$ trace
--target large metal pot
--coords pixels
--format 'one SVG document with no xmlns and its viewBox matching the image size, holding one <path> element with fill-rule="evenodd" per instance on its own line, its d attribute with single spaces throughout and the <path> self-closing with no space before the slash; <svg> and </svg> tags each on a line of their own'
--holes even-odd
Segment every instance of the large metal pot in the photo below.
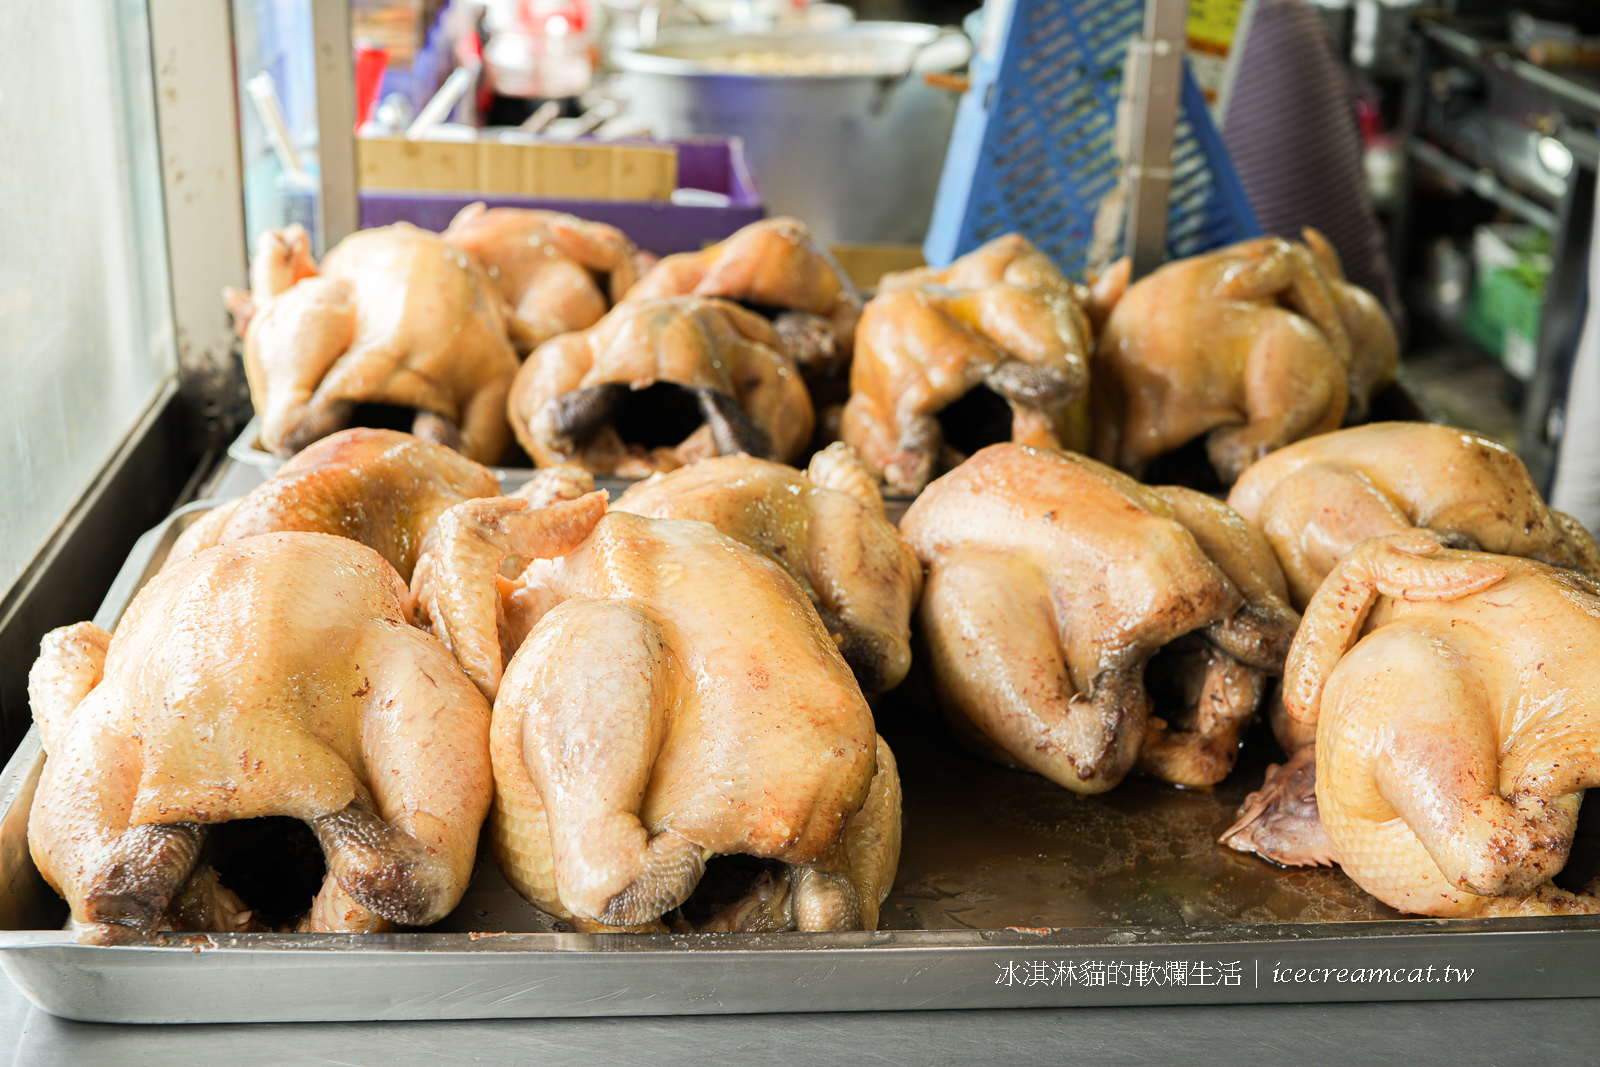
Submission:
<svg viewBox="0 0 1600 1067">
<path fill-rule="evenodd" d="M 737 33 L 721 28 L 695 28 L 664 33 L 653 47 L 617 50 L 612 58 L 629 79 L 630 111 L 650 122 L 657 137 L 674 138 L 703 134 L 740 135 L 771 212 L 803 218 L 824 240 L 889 243 L 921 243 L 926 231 L 958 100 L 957 94 L 925 85 L 921 72 L 960 66 L 970 49 L 934 42 L 950 33 L 926 24 L 871 22 L 835 30 Z M 796 56 L 845 55 L 871 71 L 822 74 L 755 74 L 709 70 L 706 60 L 743 53 L 779 53 Z"/>
</svg>

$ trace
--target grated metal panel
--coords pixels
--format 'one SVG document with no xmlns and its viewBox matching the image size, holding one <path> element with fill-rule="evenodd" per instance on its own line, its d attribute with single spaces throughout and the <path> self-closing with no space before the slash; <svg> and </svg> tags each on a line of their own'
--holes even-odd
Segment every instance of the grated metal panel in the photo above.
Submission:
<svg viewBox="0 0 1600 1067">
<path fill-rule="evenodd" d="M 1143 29 L 1143 0 L 989 0 L 984 17 L 1005 23 L 993 27 L 994 55 L 974 55 L 971 87 L 961 101 L 923 254 L 931 264 L 941 266 L 990 239 L 1012 230 L 1023 232 L 1071 277 L 1083 274 L 1096 208 L 1119 180 L 1119 165 L 1114 152 L 1114 128 L 1128 42 Z M 1195 82 L 1186 67 L 1181 112 L 1174 146 L 1168 241 L 1169 257 L 1181 257 L 1260 234 L 1259 228 Z"/>
</svg>

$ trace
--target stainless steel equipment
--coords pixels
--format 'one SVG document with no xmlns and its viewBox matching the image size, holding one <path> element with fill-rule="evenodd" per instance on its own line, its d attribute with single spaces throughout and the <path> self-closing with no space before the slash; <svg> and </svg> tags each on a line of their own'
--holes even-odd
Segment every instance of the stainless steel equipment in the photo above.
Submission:
<svg viewBox="0 0 1600 1067">
<path fill-rule="evenodd" d="M 772 213 L 798 215 L 826 241 L 916 243 L 925 235 L 959 97 L 923 83 L 922 72 L 960 66 L 970 49 L 933 42 L 962 35 L 921 24 L 869 22 L 831 31 L 739 33 L 717 27 L 665 31 L 653 47 L 617 50 L 612 59 L 626 75 L 631 113 L 648 121 L 657 137 L 674 138 L 709 132 L 743 137 L 755 173 Z M 710 69 L 705 61 L 741 53 L 775 53 L 793 57 L 844 56 L 870 69 L 828 74 L 736 73 Z"/>
</svg>

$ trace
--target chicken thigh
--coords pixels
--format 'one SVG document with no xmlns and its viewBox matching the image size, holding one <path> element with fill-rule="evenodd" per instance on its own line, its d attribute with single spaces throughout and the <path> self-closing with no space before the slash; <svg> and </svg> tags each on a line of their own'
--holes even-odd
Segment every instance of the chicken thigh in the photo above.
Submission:
<svg viewBox="0 0 1600 1067">
<path fill-rule="evenodd" d="M 862 302 L 851 281 L 802 221 L 786 216 L 757 221 L 701 251 L 667 256 L 650 269 L 626 296 L 631 300 L 683 295 L 725 298 L 771 317 L 781 347 L 794 359 L 809 380 L 841 376 L 849 364 Z"/>
<path fill-rule="evenodd" d="M 1368 540 L 1344 557 L 1313 598 L 1285 669 L 1285 701 L 1291 715 L 1316 727 L 1315 797 L 1333 857 L 1359 886 L 1398 910 L 1433 916 L 1510 915 L 1600 911 L 1600 898 L 1565 891 L 1550 884 L 1567 860 L 1584 789 L 1600 785 L 1600 673 L 1591 651 L 1600 640 L 1600 583 L 1574 572 L 1512 557 L 1446 550 L 1432 534 L 1417 531 Z"/>
<path fill-rule="evenodd" d="M 1265 533 L 1282 567 L 1295 605 L 1302 609 L 1336 563 L 1363 539 L 1425 527 L 1456 547 L 1529 558 L 1600 577 L 1600 553 L 1593 538 L 1575 520 L 1546 506 L 1520 458 L 1500 444 L 1477 434 L 1442 425 L 1421 423 L 1376 423 L 1310 438 L 1279 450 L 1247 468 L 1229 494 L 1228 504 Z"/>
<path fill-rule="evenodd" d="M 1205 434 L 1209 461 L 1224 484 L 1231 484 L 1251 462 L 1298 439 L 1336 429 L 1348 414 L 1363 414 L 1370 392 L 1393 377 L 1399 351 L 1393 329 L 1375 300 L 1344 281 L 1326 241 L 1308 230 L 1309 246 L 1269 237 L 1170 263 L 1116 295 L 1113 288 L 1096 299 L 1112 306 L 1096 347 L 1094 362 L 1094 455 L 1139 478 L 1152 460 Z M 1126 267 L 1107 272 L 1126 279 Z"/>
<path fill-rule="evenodd" d="M 311 259 L 306 234 L 299 226 L 263 233 L 251 267 L 252 293 L 228 293 L 245 339 L 245 363 L 253 402 L 262 421 L 261 439 L 265 448 L 286 457 L 348 424 L 358 403 L 396 405 L 417 410 L 414 433 L 447 445 L 480 462 L 497 463 L 509 442 L 504 403 L 519 362 L 507 336 L 505 301 L 479 263 L 437 235 L 403 223 L 353 233 L 325 256 L 320 272 Z"/>
<path fill-rule="evenodd" d="M 47 757 L 29 819 L 29 843 L 40 873 L 68 900 L 88 939 L 109 942 L 159 929 L 233 930 L 254 927 L 248 903 L 220 882 L 207 857 L 236 821 L 285 816 L 308 825 L 325 859 L 326 875 L 298 928 L 319 931 L 373 931 L 392 923 L 423 926 L 445 916 L 465 892 L 492 789 L 488 742 L 489 705 L 438 641 L 410 625 L 412 598 L 392 567 L 373 551 L 350 540 L 316 533 L 282 533 L 246 538 L 199 554 L 158 576 L 137 596 L 112 637 L 88 622 L 51 633 L 30 675 L 30 698 Z"/>
<path fill-rule="evenodd" d="M 408 583 L 425 534 L 445 509 L 468 498 L 499 495 L 499 482 L 490 470 L 447 448 L 396 431 L 354 427 L 318 441 L 287 461 L 274 476 L 240 499 L 216 507 L 184 531 L 163 565 L 169 569 L 203 549 L 259 534 L 285 531 L 320 532 L 349 538 L 377 551 Z"/>
<path fill-rule="evenodd" d="M 633 243 L 619 229 L 559 212 L 510 208 L 488 208 L 481 201 L 463 208 L 441 237 L 477 258 L 494 278 L 512 313 L 508 327 L 519 348 L 528 352 L 553 336 L 589 328 L 635 284 Z"/>
<path fill-rule="evenodd" d="M 1044 449 L 1081 444 L 1086 416 L 1079 402 L 1087 396 L 1091 335 L 1086 317 L 1068 285 L 1041 254 L 1015 235 L 995 241 L 959 260 L 945 271 L 886 276 L 886 289 L 868 304 L 861 318 L 849 400 L 842 418 L 842 435 L 881 476 L 891 492 L 914 495 L 943 467 L 952 467 L 981 446 L 1007 440 Z M 914 285 L 921 279 L 943 279 L 950 285 Z"/>
<path fill-rule="evenodd" d="M 1299 619 L 1287 604 L 1281 578 L 1264 539 L 1221 503 L 1188 489 L 1148 487 L 1084 457 L 1005 444 L 989 446 L 927 488 L 902 520 L 901 531 L 928 569 L 920 615 L 938 690 L 953 728 L 984 755 L 1031 769 L 1078 793 L 1110 790 L 1134 767 L 1179 785 L 1212 785 L 1232 770 L 1243 728 L 1254 714 L 1268 675 L 1279 673 Z"/>
<path fill-rule="evenodd" d="M 921 590 L 922 566 L 888 519 L 873 476 L 847 446 L 837 442 L 814 457 L 807 472 L 746 456 L 714 458 L 632 486 L 614 503 L 615 510 L 651 517 L 704 521 L 784 567 L 810 599 L 863 689 L 869 693 L 884 692 L 900 684 L 910 666 L 910 617 Z"/>
<path fill-rule="evenodd" d="M 540 467 L 573 462 L 595 473 L 637 477 L 672 469 L 710 456 L 744 453 L 767 459 L 793 460 L 805 446 L 813 427 L 813 409 L 793 361 L 781 352 L 771 326 L 764 319 L 727 301 L 692 296 L 624 302 L 588 330 L 558 337 L 537 348 L 518 373 L 510 397 L 510 418 L 518 439 Z"/>
<path fill-rule="evenodd" d="M 899 780 L 858 685 L 805 594 L 781 566 L 701 522 L 654 519 L 606 510 L 602 493 L 540 509 L 511 498 L 468 501 L 450 510 L 436 528 L 413 583 L 428 618 L 481 689 L 495 699 L 491 747 L 498 794 L 489 830 L 497 858 L 512 886 L 542 909 L 587 928 L 679 929 L 872 929 L 898 860 Z M 761 873 L 712 907 L 691 898 L 710 865 L 729 871 L 741 855 Z M 497 584 L 498 567 L 508 554 L 534 559 L 520 579 Z"/>
</svg>

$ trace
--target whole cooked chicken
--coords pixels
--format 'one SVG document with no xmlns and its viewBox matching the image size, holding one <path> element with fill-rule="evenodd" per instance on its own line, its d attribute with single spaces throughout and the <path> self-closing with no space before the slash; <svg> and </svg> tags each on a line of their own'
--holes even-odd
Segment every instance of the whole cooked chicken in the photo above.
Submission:
<svg viewBox="0 0 1600 1067">
<path fill-rule="evenodd" d="M 1520 459 L 1504 446 L 1483 436 L 1443 425 L 1420 423 L 1376 423 L 1313 437 L 1281 449 L 1247 468 L 1229 493 L 1228 504 L 1265 533 L 1283 569 L 1295 606 L 1303 608 L 1339 559 L 1364 539 L 1424 527 L 1455 547 L 1529 558 L 1600 577 L 1600 551 L 1587 531 L 1571 517 L 1547 507 Z"/>
<path fill-rule="evenodd" d="M 374 551 L 343 537 L 297 532 L 248 537 L 201 553 L 158 576 L 135 598 L 113 636 L 87 622 L 47 634 L 28 682 L 34 717 L 48 755 L 29 817 L 29 844 L 40 873 L 67 899 L 86 939 L 107 942 L 162 929 L 229 931 L 264 927 L 212 859 L 241 833 L 260 846 L 262 819 L 292 824 L 321 855 L 327 872 L 296 905 L 287 926 L 306 931 L 369 931 L 435 922 L 453 908 L 465 890 L 492 790 L 488 742 L 489 705 L 437 640 L 411 626 L 412 597 L 392 567 Z M 277 863 L 293 852 L 291 835 L 278 846 Z"/>
<path fill-rule="evenodd" d="M 408 583 L 425 535 L 445 509 L 468 498 L 499 495 L 499 483 L 492 471 L 449 449 L 397 431 L 352 427 L 316 442 L 285 463 L 275 475 L 243 497 L 214 508 L 184 531 L 168 556 L 164 567 L 172 568 L 198 551 L 258 534 L 287 531 L 316 532 L 347 537 L 377 551 Z"/>
<path fill-rule="evenodd" d="M 245 363 L 253 402 L 262 421 L 261 444 L 285 457 L 349 424 L 359 403 L 415 408 L 414 434 L 449 446 L 482 463 L 497 463 L 510 441 L 504 403 L 519 362 L 507 335 L 505 300 L 479 263 L 435 234 L 401 223 L 351 234 L 325 256 L 320 271 L 311 258 L 307 236 L 299 225 L 262 234 L 251 265 L 251 294 L 227 293 L 245 341 Z"/>
<path fill-rule="evenodd" d="M 494 705 L 491 746 L 497 798 L 489 829 L 495 853 L 510 883 L 539 907 L 588 929 L 821 930 L 873 928 L 896 867 L 899 844 L 899 788 L 894 763 L 847 664 L 800 586 L 776 563 L 702 522 L 655 519 L 606 510 L 602 493 L 537 509 L 511 498 L 467 501 L 448 511 L 436 527 L 413 584 L 433 626 Z M 534 560 L 519 579 L 496 585 L 501 560 L 514 555 Z"/>
<path fill-rule="evenodd" d="M 795 460 L 811 436 L 814 417 L 809 397 L 793 361 L 781 351 L 770 323 L 726 300 L 691 297 L 625 301 L 590 329 L 554 338 L 535 351 L 517 374 L 508 405 L 516 437 L 540 467 L 573 462 L 595 473 L 637 477 L 672 469 L 710 456 L 742 453 L 774 460 Z"/>
<path fill-rule="evenodd" d="M 920 616 L 941 701 L 954 730 L 984 755 L 1036 771 L 1077 793 L 1103 793 L 1135 768 L 1181 785 L 1212 785 L 1232 770 L 1244 726 L 1254 714 L 1269 674 L 1279 674 L 1297 623 L 1265 539 L 1223 504 L 1189 489 L 1148 487 L 1085 457 L 1001 443 L 984 449 L 933 484 L 913 503 L 902 522 L 901 531 L 928 569 Z"/>
<path fill-rule="evenodd" d="M 898 685 L 910 667 L 910 617 L 921 590 L 922 567 L 886 515 L 875 477 L 846 445 L 837 442 L 815 455 L 805 473 L 785 465 L 745 456 L 712 458 L 632 486 L 615 502 L 614 510 L 652 517 L 703 521 L 780 564 L 807 594 L 861 686 L 868 693 L 884 692 Z"/>
<path fill-rule="evenodd" d="M 880 475 L 891 492 L 913 495 L 943 468 L 948 469 L 982 446 L 1008 440 L 1044 449 L 1077 444 L 1085 418 L 1079 401 L 1087 396 L 1091 336 L 1088 321 L 1071 288 L 1037 250 L 1016 235 L 1000 238 L 960 259 L 945 271 L 887 276 L 884 290 L 867 305 L 858 330 L 849 401 L 842 416 L 842 436 Z M 941 284 L 915 284 L 936 278 Z"/>
<path fill-rule="evenodd" d="M 729 237 L 698 252 L 667 256 L 646 272 L 626 297 L 631 300 L 682 295 L 726 298 L 771 317 L 782 348 L 794 358 L 808 378 L 819 379 L 842 374 L 850 359 L 862 303 L 853 283 L 802 221 L 789 217 L 775 217 L 751 223 Z"/>
<path fill-rule="evenodd" d="M 511 208 L 488 208 L 480 201 L 462 209 L 441 237 L 477 258 L 494 278 L 512 313 L 508 325 L 512 338 L 524 352 L 556 335 L 589 328 L 634 285 L 636 248 L 621 230 L 560 212 Z"/>
<path fill-rule="evenodd" d="M 1230 485 L 1249 464 L 1294 441 L 1338 428 L 1347 415 L 1362 417 L 1371 393 L 1394 377 L 1399 345 L 1385 313 L 1371 295 L 1344 281 L 1335 254 L 1320 235 L 1308 229 L 1305 245 L 1276 238 L 1258 239 L 1168 264 L 1116 294 L 1117 281 L 1126 282 L 1126 266 L 1116 266 L 1096 289 L 1096 303 L 1111 307 L 1094 354 L 1094 456 L 1137 477 L 1158 457 L 1205 435 L 1208 458 L 1221 482 Z"/>
<path fill-rule="evenodd" d="M 1398 910 L 1432 916 L 1513 915 L 1600 911 L 1600 898 L 1559 889 L 1550 882 L 1566 863 L 1584 790 L 1600 784 L 1600 671 L 1591 652 L 1600 640 L 1600 584 L 1583 574 L 1513 557 L 1448 550 L 1430 533 L 1415 531 L 1364 541 L 1335 567 L 1308 607 L 1285 672 L 1285 704 L 1296 719 L 1315 726 L 1315 801 L 1330 855 L 1359 886 Z M 1298 860 L 1257 848 L 1280 863 Z"/>
</svg>

